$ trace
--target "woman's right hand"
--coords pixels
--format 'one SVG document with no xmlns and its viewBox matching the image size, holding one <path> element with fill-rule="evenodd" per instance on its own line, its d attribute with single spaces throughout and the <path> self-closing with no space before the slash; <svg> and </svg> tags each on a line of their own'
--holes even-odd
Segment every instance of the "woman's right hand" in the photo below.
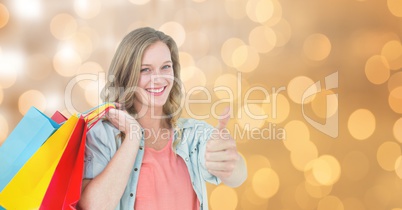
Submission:
<svg viewBox="0 0 402 210">
<path fill-rule="evenodd" d="M 126 139 L 130 135 L 138 140 L 140 140 L 142 134 L 140 125 L 127 111 L 119 109 L 121 105 L 117 104 L 116 105 L 117 109 L 111 108 L 108 112 L 106 116 L 107 119 L 118 129 L 123 132 L 126 136 Z"/>
</svg>

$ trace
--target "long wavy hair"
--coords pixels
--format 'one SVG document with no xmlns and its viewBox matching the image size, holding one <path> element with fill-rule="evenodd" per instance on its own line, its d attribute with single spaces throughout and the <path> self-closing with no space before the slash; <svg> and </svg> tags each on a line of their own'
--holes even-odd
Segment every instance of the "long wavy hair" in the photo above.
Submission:
<svg viewBox="0 0 402 210">
<path fill-rule="evenodd" d="M 132 31 L 125 36 L 118 47 L 110 65 L 107 82 L 104 89 L 102 90 L 101 97 L 104 101 L 111 102 L 117 102 L 123 105 L 128 113 L 135 116 L 138 113 L 134 106 L 134 101 L 136 98 L 135 91 L 140 77 L 141 63 L 144 52 L 150 46 L 159 41 L 165 43 L 168 47 L 170 51 L 173 64 L 174 80 L 172 88 L 166 103 L 163 106 L 163 113 L 166 117 L 168 124 L 181 134 L 177 127 L 177 121 L 181 114 L 182 109 L 181 107 L 182 93 L 181 89 L 180 70 L 179 55 L 177 46 L 174 40 L 169 36 L 161 32 L 149 27 L 144 27 Z M 177 138 L 174 145 L 175 147 L 178 143 Z M 124 140 L 124 135 L 122 137 Z"/>
</svg>

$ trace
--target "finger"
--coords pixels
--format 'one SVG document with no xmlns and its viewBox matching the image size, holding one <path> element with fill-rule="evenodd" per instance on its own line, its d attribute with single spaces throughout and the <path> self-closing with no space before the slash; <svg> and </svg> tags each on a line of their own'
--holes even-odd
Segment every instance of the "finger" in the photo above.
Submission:
<svg viewBox="0 0 402 210">
<path fill-rule="evenodd" d="M 234 151 L 236 150 L 224 150 L 226 151 L 208 152 L 205 155 L 206 162 L 207 161 L 215 161 L 213 162 L 222 161 L 237 161 L 239 158 L 237 152 Z"/>
<path fill-rule="evenodd" d="M 220 118 L 218 122 L 218 125 L 215 127 L 219 130 L 223 130 L 222 129 L 226 128 L 228 122 L 230 118 L 230 107 L 226 107 L 222 114 L 221 114 Z"/>
<path fill-rule="evenodd" d="M 218 177 L 223 178 L 227 178 L 231 176 L 232 172 L 233 171 L 221 171 L 211 170 L 208 172 Z"/>
<path fill-rule="evenodd" d="M 112 103 L 115 105 L 117 109 L 121 109 L 122 107 L 122 105 L 120 103 L 116 102 Z"/>
<path fill-rule="evenodd" d="M 210 140 L 209 142 L 208 140 L 206 147 L 206 151 L 211 152 L 222 151 L 230 149 L 236 148 L 236 143 L 235 141 L 219 140 Z"/>
<path fill-rule="evenodd" d="M 235 162 L 223 162 L 225 161 L 219 162 L 213 162 L 207 161 L 206 160 L 205 165 L 207 169 L 207 170 L 212 171 L 210 170 L 217 171 L 233 171 L 233 170 L 235 167 Z"/>
</svg>

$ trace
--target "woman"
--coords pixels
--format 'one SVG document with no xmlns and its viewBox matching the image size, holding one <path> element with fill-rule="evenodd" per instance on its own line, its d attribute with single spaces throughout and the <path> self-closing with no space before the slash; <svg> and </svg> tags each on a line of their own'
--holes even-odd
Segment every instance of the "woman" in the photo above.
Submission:
<svg viewBox="0 0 402 210">
<path fill-rule="evenodd" d="M 223 131 L 230 116 L 222 117 L 216 129 L 206 123 L 191 119 L 180 119 L 182 94 L 180 79 L 180 67 L 177 46 L 172 38 L 159 31 L 149 28 L 140 28 L 128 34 L 120 44 L 112 61 L 109 71 L 109 80 L 103 92 L 104 100 L 116 102 L 119 109 L 113 109 L 108 112 L 108 120 L 101 121 L 92 128 L 87 135 L 84 179 L 82 186 L 82 195 L 78 206 L 82 209 L 133 209 L 137 210 L 168 209 L 208 209 L 207 193 L 205 181 L 216 184 L 222 182 L 230 186 L 235 187 L 243 183 L 248 175 L 244 161 L 237 152 L 235 141 Z"/>
</svg>

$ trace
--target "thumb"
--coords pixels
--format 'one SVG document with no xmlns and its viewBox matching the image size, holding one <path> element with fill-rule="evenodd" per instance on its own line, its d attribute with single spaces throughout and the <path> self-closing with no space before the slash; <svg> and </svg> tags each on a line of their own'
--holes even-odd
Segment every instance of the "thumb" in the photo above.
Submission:
<svg viewBox="0 0 402 210">
<path fill-rule="evenodd" d="M 222 129 L 226 128 L 228 122 L 230 118 L 230 107 L 226 107 L 222 114 L 220 116 L 220 120 L 219 118 L 218 125 L 215 127 L 219 130 L 224 130 Z"/>
</svg>

